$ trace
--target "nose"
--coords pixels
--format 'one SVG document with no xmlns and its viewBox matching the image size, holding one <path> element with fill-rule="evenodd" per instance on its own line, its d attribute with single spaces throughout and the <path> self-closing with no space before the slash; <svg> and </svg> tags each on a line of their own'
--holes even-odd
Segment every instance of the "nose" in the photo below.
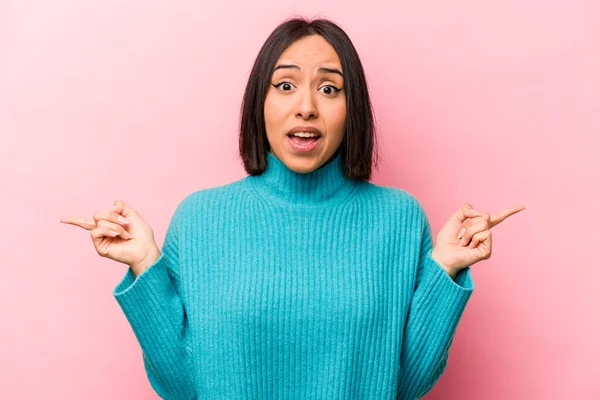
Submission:
<svg viewBox="0 0 600 400">
<path fill-rule="evenodd" d="M 297 115 L 305 119 L 311 118 L 316 118 L 318 115 L 318 111 L 317 106 L 314 100 L 313 94 L 308 89 L 302 92 L 299 97 L 300 97 L 298 106 Z"/>
</svg>

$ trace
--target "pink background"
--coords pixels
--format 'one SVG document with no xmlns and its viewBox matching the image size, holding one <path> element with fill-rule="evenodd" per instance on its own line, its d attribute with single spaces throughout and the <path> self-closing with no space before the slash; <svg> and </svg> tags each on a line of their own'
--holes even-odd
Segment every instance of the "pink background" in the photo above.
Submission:
<svg viewBox="0 0 600 400">
<path fill-rule="evenodd" d="M 0 204 L 3 211 L 0 247 L 0 399 L 157 399 L 145 375 L 139 344 L 111 293 L 127 267 L 97 255 L 87 230 L 59 223 L 61 215 L 89 216 L 120 198 L 137 208 L 153 227 L 158 244 L 162 246 L 166 227 L 178 202 L 190 192 L 239 179 L 246 175 L 236 155 L 239 107 L 252 62 L 267 35 L 288 16 L 328 17 L 348 32 L 363 60 L 381 134 L 382 162 L 372 182 L 401 188 L 415 195 L 426 208 L 435 235 L 448 217 L 466 201 L 480 211 L 494 212 L 508 205 L 523 204 L 528 207 L 493 229 L 493 256 L 472 266 L 476 289 L 458 327 L 446 372 L 425 399 L 599 399 L 600 312 L 598 239 L 600 164 L 598 155 L 600 127 L 600 7 L 597 1 L 371 1 L 369 10 L 345 1 L 237 1 L 231 2 L 66 0 L 44 1 L 0 0 Z"/>
</svg>

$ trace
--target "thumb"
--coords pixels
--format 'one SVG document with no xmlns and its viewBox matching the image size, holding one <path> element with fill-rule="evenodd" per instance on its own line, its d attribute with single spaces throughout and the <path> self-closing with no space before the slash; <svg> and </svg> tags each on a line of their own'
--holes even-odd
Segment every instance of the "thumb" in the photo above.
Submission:
<svg viewBox="0 0 600 400">
<path fill-rule="evenodd" d="M 469 203 L 464 203 L 452 216 L 452 218 L 457 219 L 460 223 L 464 222 L 467 218 L 472 218 L 477 216 L 481 216 L 481 214 L 475 211 L 471 204 Z"/>
<path fill-rule="evenodd" d="M 128 217 L 135 213 L 135 210 L 130 206 L 122 200 L 116 200 L 111 208 L 116 212 L 126 217 Z"/>
</svg>

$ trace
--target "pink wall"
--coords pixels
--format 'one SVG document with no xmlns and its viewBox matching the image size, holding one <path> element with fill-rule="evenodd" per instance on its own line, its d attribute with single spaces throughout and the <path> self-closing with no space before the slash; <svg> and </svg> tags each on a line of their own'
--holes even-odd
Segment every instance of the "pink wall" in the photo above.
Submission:
<svg viewBox="0 0 600 400">
<path fill-rule="evenodd" d="M 138 344 L 111 291 L 125 272 L 125 265 L 97 256 L 87 230 L 58 223 L 60 215 L 90 215 L 122 198 L 140 211 L 152 225 L 159 245 L 176 204 L 188 193 L 246 176 L 236 156 L 238 113 L 244 86 L 257 50 L 277 23 L 291 15 L 322 16 L 338 22 L 352 38 L 364 63 L 381 132 L 383 160 L 373 182 L 403 188 L 422 200 L 435 234 L 461 203 L 470 202 L 477 210 L 493 212 L 511 204 L 525 204 L 528 208 L 494 228 L 493 257 L 472 267 L 477 287 L 460 323 L 446 372 L 426 399 L 600 399 L 598 356 L 600 352 L 598 233 L 600 165 L 598 158 L 600 126 L 600 8 L 598 1 L 534 1 L 372 2 L 368 20 L 364 8 L 342 1 L 302 1 L 229 2 L 78 0 L 46 1 L 0 0 L 0 205 L 3 211 L 0 250 L 0 399 L 157 399 L 147 381 Z"/>
</svg>

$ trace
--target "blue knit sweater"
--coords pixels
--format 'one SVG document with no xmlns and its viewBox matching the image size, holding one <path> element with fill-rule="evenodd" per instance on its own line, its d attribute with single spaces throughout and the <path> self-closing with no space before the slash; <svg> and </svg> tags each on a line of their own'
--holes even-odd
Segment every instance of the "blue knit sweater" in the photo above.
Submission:
<svg viewBox="0 0 600 400">
<path fill-rule="evenodd" d="M 267 168 L 261 176 L 248 176 L 226 185 L 199 190 L 185 197 L 177 207 L 169 225 L 159 259 L 136 278 L 129 268 L 113 292 L 139 342 L 149 382 L 160 397 L 170 399 L 417 399 L 431 389 L 445 369 L 456 327 L 474 288 L 470 268 L 462 269 L 453 280 L 431 256 L 432 236 L 427 214 L 414 196 L 400 189 L 347 179 L 343 173 L 340 154 L 316 171 L 304 174 L 294 172 L 269 152 Z"/>
</svg>

